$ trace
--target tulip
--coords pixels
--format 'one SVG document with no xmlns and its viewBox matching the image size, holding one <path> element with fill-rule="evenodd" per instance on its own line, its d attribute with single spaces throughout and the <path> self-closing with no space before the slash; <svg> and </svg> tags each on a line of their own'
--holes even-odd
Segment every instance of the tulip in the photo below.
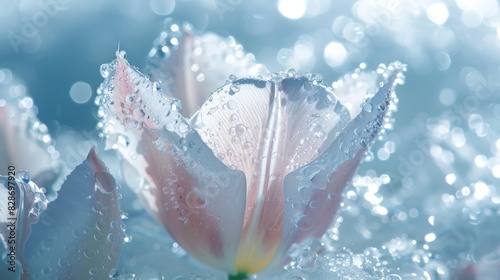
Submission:
<svg viewBox="0 0 500 280">
<path fill-rule="evenodd" d="M 0 265 L 0 279 L 106 279 L 116 267 L 124 239 L 123 224 L 121 216 L 115 179 L 92 148 L 86 159 L 69 174 L 62 185 L 59 179 L 65 169 L 57 159 L 57 152 L 45 125 L 36 118 L 36 109 L 31 98 L 20 90 L 21 85 L 13 82 L 6 87 L 19 89 L 6 91 L 0 84 L 0 163 L 2 167 L 0 179 L 0 236 L 2 261 Z M 49 196 L 46 190 L 58 190 L 57 198 Z"/>
<path fill-rule="evenodd" d="M 251 72 L 268 72 L 230 38 L 225 40 L 212 34 L 198 36 L 174 23 L 163 32 L 150 53 L 147 67 L 148 77 L 129 64 L 123 51 L 117 53 L 114 61 L 101 67 L 101 74 L 105 79 L 98 91 L 97 101 L 102 121 L 99 125 L 111 146 L 117 147 L 123 157 L 122 172 L 129 185 L 135 190 L 147 209 L 188 253 L 205 264 L 227 272 L 230 279 L 245 279 L 249 274 L 281 267 L 288 262 L 287 252 L 293 244 L 322 236 L 328 228 L 338 208 L 343 188 L 350 179 L 371 143 L 385 128 L 391 126 L 391 113 L 397 101 L 394 90 L 395 86 L 403 83 L 405 66 L 398 62 L 386 66 L 382 65 L 375 72 L 363 72 L 359 69 L 328 88 L 319 74 L 299 74 L 292 70 L 264 76 Z M 230 72 L 223 80 L 219 79 L 219 72 Z M 220 87 L 211 87 L 218 82 Z"/>
</svg>

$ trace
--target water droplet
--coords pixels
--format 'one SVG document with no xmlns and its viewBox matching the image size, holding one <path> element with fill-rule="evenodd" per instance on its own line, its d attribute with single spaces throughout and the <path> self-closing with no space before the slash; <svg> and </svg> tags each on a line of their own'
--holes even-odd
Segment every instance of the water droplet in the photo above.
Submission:
<svg viewBox="0 0 500 280">
<path fill-rule="evenodd" d="M 110 251 L 108 254 L 108 259 L 113 260 L 115 260 L 117 257 L 117 253 L 113 251 Z"/>
<path fill-rule="evenodd" d="M 253 148 L 253 144 L 251 142 L 247 141 L 246 141 L 243 146 L 244 149 L 247 150 L 252 150 Z"/>
<path fill-rule="evenodd" d="M 299 230 L 306 231 L 311 230 L 313 226 L 313 221 L 309 216 L 305 215 L 300 215 L 294 219 L 295 221 L 295 227 L 299 229 Z"/>
<path fill-rule="evenodd" d="M 237 108 L 237 103 L 233 100 L 229 100 L 226 104 L 227 108 L 231 110 L 233 110 Z"/>
<path fill-rule="evenodd" d="M 159 82 L 153 82 L 153 89 L 156 91 L 161 91 L 161 83 Z"/>
<path fill-rule="evenodd" d="M 110 277 L 108 278 L 114 279 L 118 277 L 119 275 L 119 273 L 117 269 L 114 268 L 110 270 L 108 276 Z M 112 260 L 111 257 L 110 260 Z M 109 254 L 108 257 L 109 259 Z"/>
<path fill-rule="evenodd" d="M 120 228 L 120 225 L 118 221 L 111 221 L 110 223 L 110 227 L 116 229 Z"/>
<path fill-rule="evenodd" d="M 364 106 L 362 107 L 364 111 L 368 112 L 372 112 L 373 108 L 373 104 L 370 103 L 370 102 L 366 102 L 362 105 Z"/>
<path fill-rule="evenodd" d="M 102 211 L 101 210 L 103 209 L 103 206 L 101 202 L 99 201 L 95 201 L 93 204 L 92 208 L 93 210 L 94 211 L 98 213 Z"/>
<path fill-rule="evenodd" d="M 132 112 L 132 116 L 133 116 L 135 120 L 140 122 L 143 121 L 146 115 L 144 111 L 140 108 L 135 108 Z"/>
<path fill-rule="evenodd" d="M 235 75 L 231 74 L 229 77 L 229 80 L 232 82 L 238 79 L 237 78 Z"/>
<path fill-rule="evenodd" d="M 298 189 L 299 194 L 303 200 L 307 202 L 311 199 L 312 195 L 312 189 L 310 187 L 306 186 L 300 186 Z"/>
<path fill-rule="evenodd" d="M 318 73 L 314 74 L 313 74 L 311 78 L 312 81 L 318 82 L 318 83 L 322 81 L 323 79 L 322 75 Z"/>
<path fill-rule="evenodd" d="M 229 122 L 237 122 L 239 119 L 237 115 L 235 114 L 233 114 L 231 115 L 229 120 L 231 121 Z"/>
<path fill-rule="evenodd" d="M 370 150 L 368 150 L 365 154 L 364 160 L 365 162 L 369 162 L 373 161 L 375 157 L 374 158 L 374 153 Z"/>
<path fill-rule="evenodd" d="M 309 251 L 305 251 L 300 257 L 298 266 L 301 268 L 313 268 L 316 261 L 317 257 L 316 253 Z"/>
<path fill-rule="evenodd" d="M 205 79 L 205 75 L 203 73 L 199 73 L 196 77 L 196 80 L 199 82 L 203 82 Z"/>
<path fill-rule="evenodd" d="M 81 237 L 83 233 L 81 229 L 82 228 L 76 228 L 72 230 L 73 237 L 78 238 L 80 238 Z"/>
<path fill-rule="evenodd" d="M 112 233 L 109 233 L 107 237 L 107 240 L 110 242 L 114 242 L 118 239 L 117 238 L 116 234 Z"/>
<path fill-rule="evenodd" d="M 51 271 L 51 268 L 48 266 L 47 266 L 43 268 L 42 271 L 42 275 L 49 275 Z"/>
<path fill-rule="evenodd" d="M 239 92 L 240 88 L 241 87 L 237 84 L 235 84 L 233 83 L 230 88 L 230 89 L 233 94 Z"/>
<path fill-rule="evenodd" d="M 304 89 L 307 91 L 311 91 L 313 88 L 313 84 L 310 82 L 308 81 L 304 83 Z"/>
<path fill-rule="evenodd" d="M 236 135 L 241 136 L 246 133 L 247 128 L 243 125 L 242 124 L 238 124 L 237 126 L 236 124 L 235 131 Z"/>
<path fill-rule="evenodd" d="M 124 242 L 126 243 L 130 243 L 132 240 L 133 239 L 131 235 L 128 235 L 126 233 L 123 239 Z"/>
<path fill-rule="evenodd" d="M 177 182 L 178 180 L 178 176 L 175 174 L 171 174 L 169 179 L 173 182 Z"/>
<path fill-rule="evenodd" d="M 187 196 L 186 197 L 186 202 L 190 207 L 195 208 L 200 208 L 206 205 L 206 201 L 198 191 L 194 190 L 190 192 L 189 192 Z"/>
<path fill-rule="evenodd" d="M 237 144 L 241 143 L 241 138 L 238 136 L 233 136 L 232 138 L 232 142 L 233 144 Z"/>
<path fill-rule="evenodd" d="M 190 128 L 188 124 L 185 122 L 180 122 L 178 126 L 178 132 L 182 135 L 186 135 L 188 132 Z"/>
<path fill-rule="evenodd" d="M 30 179 L 30 175 L 29 171 L 25 170 L 20 170 L 17 174 L 19 179 L 23 182 L 25 183 L 29 183 Z"/>
<path fill-rule="evenodd" d="M 330 200 L 334 200 L 337 196 L 337 195 L 333 193 L 329 193 L 326 197 L 327 198 Z"/>
<path fill-rule="evenodd" d="M 84 255 L 85 257 L 90 259 L 91 258 L 95 257 L 96 253 L 96 251 L 92 248 L 85 248 L 84 251 Z"/>
<path fill-rule="evenodd" d="M 108 77 L 110 73 L 109 68 L 109 64 L 102 64 L 100 67 L 100 73 L 103 78 L 107 78 Z"/>
<path fill-rule="evenodd" d="M 128 213 L 126 212 L 122 212 L 124 211 L 120 212 L 120 217 L 123 221 L 124 220 L 128 219 Z"/>
<path fill-rule="evenodd" d="M 97 274 L 97 269 L 96 268 L 92 268 L 89 270 L 89 274 L 94 276 L 95 275 Z"/>
</svg>

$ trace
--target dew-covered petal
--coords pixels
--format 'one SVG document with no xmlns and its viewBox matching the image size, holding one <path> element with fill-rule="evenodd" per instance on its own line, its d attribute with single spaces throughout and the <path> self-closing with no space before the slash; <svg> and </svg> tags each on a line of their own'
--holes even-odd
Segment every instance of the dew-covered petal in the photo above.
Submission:
<svg viewBox="0 0 500 280">
<path fill-rule="evenodd" d="M 38 110 L 34 104 L 32 98 L 26 94 L 26 87 L 21 83 L 14 79 L 9 84 L 0 83 L 0 169 L 2 173 L 6 172 L 9 165 L 15 166 L 17 170 L 29 170 L 33 181 L 41 187 L 43 187 L 50 191 L 62 172 L 62 165 L 57 161 L 58 153 L 54 147 L 54 142 L 48 132 L 47 126 L 38 120 L 36 116 Z M 5 69 L 0 69 L 2 72 L 9 71 Z"/>
<path fill-rule="evenodd" d="M 26 263 L 22 253 L 24 249 L 25 243 L 31 232 L 31 225 L 37 222 L 41 213 L 46 207 L 48 202 L 44 194 L 44 190 L 40 188 L 26 176 L 27 172 L 15 170 L 12 165 L 8 170 L 7 176 L 0 176 L 0 240 L 2 240 L 4 250 L 1 251 L 10 254 L 6 260 L 13 261 L 13 263 L 8 262 L 8 267 L 15 267 L 15 270 L 21 271 L 22 269 L 26 269 Z M 16 261 L 9 258 L 12 253 Z"/>
<path fill-rule="evenodd" d="M 309 238 L 318 238 L 322 236 L 329 226 L 337 210 L 343 188 L 352 177 L 363 155 L 371 143 L 378 135 L 391 112 L 395 107 L 396 94 L 394 90 L 397 84 L 403 84 L 405 66 L 397 62 L 388 66 L 382 74 L 385 81 L 374 96 L 366 101 L 371 105 L 365 107 L 342 131 L 329 145 L 322 154 L 310 163 L 287 175 L 284 181 L 285 210 L 282 240 L 275 262 L 276 266 L 283 262 L 287 250 L 294 243 L 299 243 Z"/>
<path fill-rule="evenodd" d="M 203 140 L 226 165 L 245 173 L 247 180 L 247 194 L 245 219 L 237 266 L 240 271 L 254 272 L 263 269 L 272 259 L 280 242 L 283 220 L 283 180 L 287 174 L 311 161 L 323 151 L 327 139 L 334 138 L 349 121 L 349 113 L 337 100 L 331 90 L 313 80 L 308 76 L 282 74 L 278 73 L 269 79 L 258 79 L 254 78 L 240 79 L 226 85 L 216 91 L 192 118 L 191 122 L 200 134 Z"/>
<path fill-rule="evenodd" d="M 47 208 L 40 216 L 40 221 L 32 227 L 32 233 L 26 244 L 24 255 L 29 267 L 29 272 L 25 271 L 25 276 L 29 275 L 30 279 L 77 279 L 82 278 L 107 279 L 111 269 L 116 267 L 124 237 L 123 226 L 121 219 L 116 182 L 102 161 L 96 155 L 93 148 L 84 162 L 78 166 L 66 179 L 57 195 L 57 199 L 48 204 Z"/>
<path fill-rule="evenodd" d="M 190 116 L 202 105 L 209 93 L 224 84 L 229 78 L 255 76 L 260 75 L 265 76 L 269 74 L 263 65 L 256 63 L 253 54 L 243 52 L 243 47 L 232 37 L 223 38 L 212 33 L 206 33 L 199 35 L 192 31 L 190 24 L 180 24 L 168 19 L 164 22 L 164 28 L 156 40 L 148 56 L 146 72 L 152 80 L 160 82 L 164 93 L 169 96 L 181 100 L 182 104 L 181 113 L 185 116 Z"/>
<path fill-rule="evenodd" d="M 379 74 L 375 71 L 361 71 L 360 69 L 356 69 L 353 73 L 346 74 L 337 81 L 332 84 L 332 87 L 335 94 L 339 99 L 349 110 L 351 118 L 355 118 L 363 109 L 361 105 L 367 97 L 371 96 L 376 93 L 380 83 L 384 81 L 383 75 Z"/>
<path fill-rule="evenodd" d="M 180 245 L 194 257 L 209 265 L 229 272 L 233 272 L 243 222 L 245 197 L 245 177 L 240 171 L 232 170 L 218 160 L 200 138 L 198 134 L 179 113 L 180 105 L 178 100 L 165 96 L 150 80 L 129 65 L 122 56 L 118 54 L 118 59 L 110 65 L 110 76 L 104 82 L 101 88 L 103 93 L 101 110 L 104 112 L 103 129 L 108 141 L 118 141 L 117 148 L 123 156 L 125 161 L 122 165 L 125 179 L 138 194 L 148 211 L 153 214 Z M 119 140 L 126 137 L 126 141 Z"/>
</svg>

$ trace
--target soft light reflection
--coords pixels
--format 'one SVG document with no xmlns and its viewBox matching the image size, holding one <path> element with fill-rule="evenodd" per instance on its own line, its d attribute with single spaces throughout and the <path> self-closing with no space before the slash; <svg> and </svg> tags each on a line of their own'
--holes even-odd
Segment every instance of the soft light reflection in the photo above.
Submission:
<svg viewBox="0 0 500 280">
<path fill-rule="evenodd" d="M 485 198 L 490 195 L 490 190 L 488 186 L 483 182 L 481 181 L 474 184 L 474 196 L 476 199 L 481 200 Z"/>
<path fill-rule="evenodd" d="M 451 173 L 447 175 L 446 175 L 445 179 L 448 184 L 451 185 L 454 183 L 455 183 L 456 179 L 456 175 L 452 173 Z"/>
<path fill-rule="evenodd" d="M 488 160 L 487 160 L 486 156 L 482 155 L 477 155 L 474 160 L 475 165 L 480 168 L 483 168 L 487 166 L 487 164 Z"/>
<path fill-rule="evenodd" d="M 164 16 L 169 14 L 172 13 L 175 7 L 175 0 L 151 0 L 150 2 L 150 6 L 153 12 L 157 14 L 158 15 Z"/>
<path fill-rule="evenodd" d="M 440 101 L 443 105 L 450 106 L 455 103 L 456 99 L 456 94 L 454 90 L 449 88 L 445 88 L 440 92 L 439 97 Z"/>
<path fill-rule="evenodd" d="M 307 2 L 304 0 L 280 0 L 278 3 L 278 9 L 281 14 L 285 17 L 291 19 L 298 19 L 303 17 L 306 11 L 307 7 Z"/>
<path fill-rule="evenodd" d="M 430 234 L 426 234 L 424 238 L 426 242 L 432 242 L 436 240 L 436 234 L 434 233 L 428 233 Z"/>
<path fill-rule="evenodd" d="M 91 86 L 87 83 L 83 82 L 77 82 L 72 85 L 72 86 L 70 90 L 70 96 L 73 101 L 79 104 L 81 104 L 85 103 L 89 101 L 92 95 L 92 90 Z"/>
<path fill-rule="evenodd" d="M 332 67 L 336 67 L 340 66 L 346 61 L 347 57 L 347 51 L 343 45 L 341 43 L 333 41 L 327 44 L 324 50 L 324 58 L 327 64 Z"/>
<path fill-rule="evenodd" d="M 500 164 L 495 164 L 497 165 L 494 165 L 492 169 L 492 173 L 495 178 L 500 178 Z"/>
<path fill-rule="evenodd" d="M 447 7 L 444 3 L 436 2 L 438 3 L 433 3 L 428 6 L 426 10 L 427 16 L 433 23 L 440 25 L 442 25 L 447 21 L 449 14 Z"/>
</svg>

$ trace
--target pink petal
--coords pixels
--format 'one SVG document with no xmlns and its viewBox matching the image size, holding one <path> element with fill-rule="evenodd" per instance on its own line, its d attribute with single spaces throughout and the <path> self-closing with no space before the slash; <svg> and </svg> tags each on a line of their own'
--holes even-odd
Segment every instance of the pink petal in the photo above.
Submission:
<svg viewBox="0 0 500 280">
<path fill-rule="evenodd" d="M 23 273 L 23 277 L 50 279 L 71 279 L 84 278 L 107 279 L 111 269 L 116 268 L 124 236 L 115 181 L 105 166 L 92 149 L 85 161 L 81 164 L 69 175 L 58 193 L 57 199 L 49 204 L 46 210 L 41 213 L 39 222 L 32 227 L 32 233 L 25 246 L 24 255 L 29 266 Z"/>
<path fill-rule="evenodd" d="M 164 29 L 156 40 L 153 47 L 150 51 L 146 71 L 153 81 L 161 81 L 163 93 L 180 100 L 183 106 L 181 113 L 185 116 L 190 116 L 201 106 L 211 91 L 216 89 L 226 81 L 230 75 L 241 76 L 248 76 L 267 75 L 268 73 L 264 66 L 256 63 L 252 54 L 245 53 L 242 47 L 232 37 L 224 38 L 211 33 L 206 33 L 202 35 L 196 35 L 188 24 L 179 24 L 166 19 Z"/>
<path fill-rule="evenodd" d="M 374 96 L 369 98 L 364 108 L 342 131 L 328 146 L 321 155 L 305 166 L 287 175 L 284 181 L 284 194 L 285 200 L 290 203 L 285 203 L 283 233 L 279 250 L 273 265 L 280 266 L 286 257 L 287 251 L 293 243 L 299 243 L 309 238 L 320 238 L 325 232 L 331 223 L 340 202 L 340 196 L 346 183 L 351 179 L 366 149 L 381 130 L 384 123 L 384 119 L 390 112 L 396 98 L 394 90 L 397 84 L 402 84 L 404 79 L 403 73 L 405 66 L 400 63 L 392 63 L 382 74 L 386 79 L 383 85 Z"/>
<path fill-rule="evenodd" d="M 287 174 L 309 162 L 321 154 L 325 147 L 325 141 L 339 133 L 349 120 L 349 113 L 336 99 L 331 90 L 304 76 L 295 76 L 287 77 L 275 76 L 273 80 L 253 79 L 240 79 L 224 86 L 212 94 L 207 101 L 193 117 L 191 122 L 200 134 L 203 140 L 226 165 L 244 172 L 247 179 L 247 194 L 245 219 L 237 266 L 240 271 L 254 272 L 262 269 L 272 260 L 280 242 L 284 215 L 283 180 Z"/>
<path fill-rule="evenodd" d="M 117 61 L 113 62 L 111 76 L 104 82 L 102 88 L 104 102 L 102 108 L 106 114 L 103 127 L 108 139 L 117 139 L 116 135 L 127 138 L 127 145 L 118 148 L 126 161 L 123 165 L 127 169 L 125 176 L 128 182 L 138 184 L 134 188 L 150 212 L 158 219 L 177 242 L 193 256 L 207 264 L 229 272 L 235 272 L 234 265 L 243 222 L 245 193 L 245 178 L 241 172 L 229 169 L 219 161 L 201 140 L 199 136 L 179 113 L 180 105 L 177 100 L 167 97 L 157 90 L 149 79 L 129 66 L 125 59 L 119 55 Z M 144 179 L 144 183 L 132 179 L 138 175 Z"/>
</svg>

